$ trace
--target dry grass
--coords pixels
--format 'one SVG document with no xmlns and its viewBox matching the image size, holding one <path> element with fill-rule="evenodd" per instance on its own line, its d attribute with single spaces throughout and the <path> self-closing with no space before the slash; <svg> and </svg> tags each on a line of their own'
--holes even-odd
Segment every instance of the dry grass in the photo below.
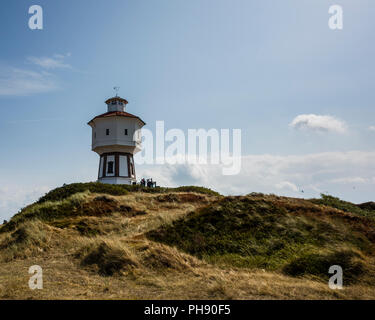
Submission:
<svg viewBox="0 0 375 320">
<path fill-rule="evenodd" d="M 233 269 L 223 270 L 209 265 L 196 267 L 191 270 L 163 272 L 139 269 L 124 274 L 104 277 L 96 273 L 81 267 L 74 261 L 65 256 L 47 257 L 41 259 L 29 259 L 12 262 L 7 265 L 0 265 L 0 298 L 5 299 L 375 299 L 375 288 L 361 285 L 349 286 L 340 291 L 330 290 L 326 284 L 302 278 L 293 278 L 270 272 L 237 270 Z M 29 277 L 28 272 L 29 265 L 38 264 L 43 267 L 44 285 L 43 290 L 30 290 L 27 285 Z"/>
<path fill-rule="evenodd" d="M 326 282 L 318 281 L 310 277 L 291 277 L 278 272 L 256 269 L 236 268 L 227 264 L 219 265 L 212 261 L 203 261 L 174 247 L 152 241 L 146 238 L 145 234 L 162 226 L 168 225 L 208 205 L 214 205 L 222 197 L 211 195 L 187 192 L 155 194 L 138 192 L 115 196 L 84 192 L 62 200 L 38 204 L 29 208 L 27 220 L 21 215 L 14 230 L 0 233 L 0 299 L 7 299 L 375 299 L 375 286 L 370 282 L 363 281 L 350 285 L 344 284 L 344 290 L 336 291 L 329 289 Z M 327 218 L 321 215 L 317 205 L 293 199 L 269 197 L 280 206 L 292 206 L 296 216 L 303 220 L 312 215 L 323 222 Z M 44 290 L 29 290 L 28 285 L 29 277 L 28 270 L 31 265 L 40 265 L 43 269 Z M 350 213 L 344 213 L 335 209 L 329 209 L 342 215 L 341 223 L 342 227 L 349 228 L 345 221 L 354 222 L 346 217 Z M 373 257 L 364 255 L 365 264 L 374 265 Z M 59 208 L 70 208 L 66 215 L 62 215 Z M 362 230 L 371 227 L 360 224 L 356 227 Z M 54 213 L 53 218 L 46 216 L 49 211 Z"/>
</svg>

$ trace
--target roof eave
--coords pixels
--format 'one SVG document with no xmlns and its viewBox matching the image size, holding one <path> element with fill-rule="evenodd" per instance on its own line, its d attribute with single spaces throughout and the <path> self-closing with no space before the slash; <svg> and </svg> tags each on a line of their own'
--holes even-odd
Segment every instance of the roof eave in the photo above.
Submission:
<svg viewBox="0 0 375 320">
<path fill-rule="evenodd" d="M 128 116 L 120 116 L 120 117 L 124 117 L 137 119 L 139 121 L 143 124 L 143 126 L 147 124 L 139 117 L 137 116 L 132 117 Z M 91 126 L 91 123 L 95 120 L 101 117 L 102 116 L 97 116 L 95 117 L 87 123 L 87 124 Z M 105 117 L 117 117 L 115 116 L 119 117 L 119 116 L 119 115 L 114 114 L 112 115 L 108 115 Z"/>
</svg>

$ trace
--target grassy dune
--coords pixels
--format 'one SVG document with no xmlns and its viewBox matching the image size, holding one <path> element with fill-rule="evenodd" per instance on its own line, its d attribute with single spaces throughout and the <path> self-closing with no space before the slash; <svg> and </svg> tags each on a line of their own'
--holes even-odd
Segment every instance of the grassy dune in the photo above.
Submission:
<svg viewBox="0 0 375 320">
<path fill-rule="evenodd" d="M 372 203 L 355 205 L 327 195 L 317 199 L 306 200 L 258 194 L 236 197 L 224 197 L 209 189 L 194 187 L 143 189 L 138 187 L 116 186 L 89 183 L 67 185 L 52 191 L 33 204 L 25 208 L 0 228 L 0 299 L 375 299 L 375 293 L 375 224 L 375 211 Z M 328 288 L 328 267 L 335 264 L 342 265 L 344 272 L 344 290 L 337 291 Z M 44 289 L 32 291 L 28 287 L 28 268 L 32 265 L 40 265 L 43 269 Z"/>
</svg>

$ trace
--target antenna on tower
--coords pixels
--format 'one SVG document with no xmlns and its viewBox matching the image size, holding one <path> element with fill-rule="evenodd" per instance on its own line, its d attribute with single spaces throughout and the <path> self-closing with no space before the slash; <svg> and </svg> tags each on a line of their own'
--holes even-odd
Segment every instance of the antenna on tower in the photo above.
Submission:
<svg viewBox="0 0 375 320">
<path fill-rule="evenodd" d="M 112 88 L 114 89 L 116 93 L 116 97 L 118 97 L 118 92 L 120 88 L 121 87 L 116 86 Z"/>
</svg>

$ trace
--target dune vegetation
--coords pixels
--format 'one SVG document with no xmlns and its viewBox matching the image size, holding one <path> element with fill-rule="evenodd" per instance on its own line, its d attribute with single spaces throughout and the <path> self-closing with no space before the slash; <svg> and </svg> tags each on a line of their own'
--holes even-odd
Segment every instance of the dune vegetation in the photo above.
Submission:
<svg viewBox="0 0 375 320">
<path fill-rule="evenodd" d="M 225 197 L 212 190 L 200 187 L 160 188 L 142 188 L 138 186 L 115 186 L 96 183 L 80 183 L 63 186 L 51 191 L 35 203 L 24 208 L 0 228 L 0 299 L 375 299 L 375 209 L 373 203 L 356 205 L 325 194 L 319 199 L 299 199 L 254 193 L 244 196 Z M 333 290 L 328 287 L 328 270 L 331 265 L 339 265 L 343 268 L 344 290 Z M 40 265 L 43 269 L 43 290 L 30 290 L 28 268 L 33 265 Z"/>
</svg>

